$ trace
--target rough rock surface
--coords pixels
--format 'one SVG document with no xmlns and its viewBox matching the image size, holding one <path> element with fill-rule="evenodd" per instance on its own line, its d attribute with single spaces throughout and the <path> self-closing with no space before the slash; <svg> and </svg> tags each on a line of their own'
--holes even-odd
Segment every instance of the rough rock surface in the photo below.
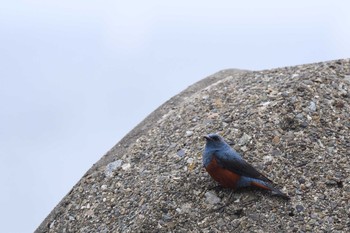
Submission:
<svg viewBox="0 0 350 233">
<path fill-rule="evenodd" d="M 253 72 L 230 70 L 220 72 L 209 78 L 207 82 L 186 91 L 159 108 L 158 113 L 141 124 L 102 158 L 73 188 L 38 228 L 36 232 L 308 232 L 350 232 L 350 59 Z M 291 196 L 290 202 L 273 196 L 267 192 L 254 189 L 244 189 L 234 192 L 229 203 L 230 190 L 217 188 L 212 189 L 216 184 L 202 168 L 201 154 L 204 146 L 202 136 L 211 132 L 220 132 L 243 157 L 276 183 L 281 190 Z"/>
</svg>

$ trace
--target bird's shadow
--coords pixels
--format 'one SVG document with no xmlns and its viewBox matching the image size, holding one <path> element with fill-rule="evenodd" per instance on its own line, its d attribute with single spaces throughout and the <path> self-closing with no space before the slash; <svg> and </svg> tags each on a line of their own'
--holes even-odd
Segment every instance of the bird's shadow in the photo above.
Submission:
<svg viewBox="0 0 350 233">
<path fill-rule="evenodd" d="M 241 196 L 244 194 L 248 194 L 251 198 L 247 198 L 249 199 L 245 201 L 243 201 L 243 205 L 248 205 L 257 201 L 263 196 L 267 198 L 272 198 L 277 200 L 281 200 L 285 202 L 289 200 L 277 195 L 275 195 L 268 191 L 262 190 L 258 188 L 254 187 L 248 187 L 240 188 L 235 190 L 228 188 L 226 188 L 220 185 L 210 187 L 205 190 L 207 191 L 212 190 L 216 192 L 221 194 L 220 196 L 228 194 L 229 195 L 226 200 L 226 203 L 218 207 L 211 210 L 209 211 L 212 212 L 221 212 L 225 211 L 226 207 L 228 207 L 236 201 L 238 199 L 234 199 L 234 194 Z M 239 217 L 242 213 L 240 207 L 232 212 L 235 215 L 239 215 Z"/>
</svg>

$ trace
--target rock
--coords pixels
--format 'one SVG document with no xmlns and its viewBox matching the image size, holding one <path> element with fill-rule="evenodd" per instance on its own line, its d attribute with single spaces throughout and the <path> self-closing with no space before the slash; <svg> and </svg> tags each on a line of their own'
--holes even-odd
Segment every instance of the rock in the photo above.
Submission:
<svg viewBox="0 0 350 233">
<path fill-rule="evenodd" d="M 186 136 L 189 137 L 193 135 L 193 131 L 186 131 Z"/>
<path fill-rule="evenodd" d="M 292 96 L 290 99 L 290 101 L 292 104 L 296 103 L 297 99 L 297 97 L 296 96 Z"/>
<path fill-rule="evenodd" d="M 300 123 L 300 127 L 305 128 L 309 125 L 308 124 L 306 121 L 304 121 Z"/>
<path fill-rule="evenodd" d="M 276 136 L 272 139 L 272 143 L 276 145 L 279 144 L 280 140 L 280 137 Z"/>
<path fill-rule="evenodd" d="M 182 208 L 178 208 L 177 211 L 177 212 L 182 213 L 190 213 L 192 208 L 192 204 L 190 203 L 185 203 L 180 207 Z"/>
<path fill-rule="evenodd" d="M 116 161 L 109 163 L 105 168 L 105 174 L 107 177 L 111 177 L 112 176 L 114 171 L 122 165 L 122 160 L 116 160 Z"/>
<path fill-rule="evenodd" d="M 302 113 L 298 113 L 295 117 L 300 120 L 304 119 L 304 115 Z"/>
<path fill-rule="evenodd" d="M 273 159 L 273 157 L 269 155 L 263 157 L 264 163 L 267 163 L 272 161 Z"/>
<path fill-rule="evenodd" d="M 272 150 L 271 155 L 274 156 L 280 156 L 281 155 L 281 151 L 276 149 L 274 150 Z"/>
<path fill-rule="evenodd" d="M 165 221 L 169 221 L 173 218 L 172 217 L 170 214 L 163 214 L 163 216 L 162 216 Z"/>
<path fill-rule="evenodd" d="M 258 221 L 259 219 L 259 214 L 255 213 L 253 213 L 249 215 L 249 219 L 250 218 L 255 221 Z"/>
<path fill-rule="evenodd" d="M 242 146 L 241 149 L 244 153 L 245 152 L 249 150 L 247 146 Z"/>
<path fill-rule="evenodd" d="M 177 152 L 177 154 L 180 158 L 181 157 L 185 156 L 185 150 L 181 149 Z"/>
<path fill-rule="evenodd" d="M 242 146 L 247 144 L 251 138 L 252 137 L 247 134 L 245 132 L 240 139 L 239 138 L 238 144 Z"/>
<path fill-rule="evenodd" d="M 315 112 L 316 110 L 316 103 L 312 101 L 310 101 L 309 106 L 310 107 L 308 107 L 310 112 Z"/>
<path fill-rule="evenodd" d="M 297 211 L 297 212 L 301 212 L 304 211 L 304 207 L 301 205 L 296 205 L 296 207 L 295 207 Z"/>
<path fill-rule="evenodd" d="M 219 197 L 218 198 L 216 194 L 210 191 L 205 193 L 206 201 L 208 203 L 212 205 L 214 205 L 220 203 L 221 199 Z"/>
<path fill-rule="evenodd" d="M 54 228 L 55 224 L 55 220 L 51 222 L 49 226 L 49 230 L 50 229 Z"/>
<path fill-rule="evenodd" d="M 122 170 L 125 170 L 123 171 L 130 169 L 131 165 L 130 163 L 126 163 L 122 165 Z"/>
<path fill-rule="evenodd" d="M 128 134 L 85 174 L 35 232 L 171 232 L 294 232 L 320 232 L 348 232 L 349 214 L 348 207 L 350 196 L 349 160 L 350 130 L 349 117 L 350 109 L 349 98 L 350 83 L 343 78 L 350 74 L 350 59 L 251 72 L 229 70 L 220 72 L 169 100 Z M 272 196 L 269 191 L 243 188 L 235 191 L 229 201 L 231 189 L 213 187 L 217 184 L 202 167 L 202 153 L 205 141 L 200 136 L 218 131 L 247 161 L 273 181 L 276 187 L 289 194 L 292 199 L 288 201 Z"/>
<path fill-rule="evenodd" d="M 188 158 L 186 162 L 189 164 L 192 164 L 194 161 L 194 159 L 192 158 Z"/>
</svg>

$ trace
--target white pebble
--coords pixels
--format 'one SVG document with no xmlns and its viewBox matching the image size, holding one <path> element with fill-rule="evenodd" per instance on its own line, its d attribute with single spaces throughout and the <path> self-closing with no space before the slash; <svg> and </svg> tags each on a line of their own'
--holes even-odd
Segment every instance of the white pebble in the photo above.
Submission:
<svg viewBox="0 0 350 233">
<path fill-rule="evenodd" d="M 214 193 L 209 191 L 210 192 L 206 192 L 205 194 L 206 198 L 206 200 L 208 203 L 213 205 L 218 203 L 222 200 Z"/>
<path fill-rule="evenodd" d="M 125 163 L 127 164 L 123 164 L 122 167 L 123 170 L 127 170 L 131 167 L 130 163 Z"/>
</svg>

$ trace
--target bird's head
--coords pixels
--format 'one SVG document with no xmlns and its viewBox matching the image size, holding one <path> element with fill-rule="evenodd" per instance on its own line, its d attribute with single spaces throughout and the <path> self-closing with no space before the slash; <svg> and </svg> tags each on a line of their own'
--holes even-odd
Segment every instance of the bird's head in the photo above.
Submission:
<svg viewBox="0 0 350 233">
<path fill-rule="evenodd" d="M 206 146 L 215 149 L 219 149 L 219 148 L 228 146 L 228 145 L 220 135 L 216 134 L 209 134 L 203 137 L 206 139 Z"/>
</svg>

